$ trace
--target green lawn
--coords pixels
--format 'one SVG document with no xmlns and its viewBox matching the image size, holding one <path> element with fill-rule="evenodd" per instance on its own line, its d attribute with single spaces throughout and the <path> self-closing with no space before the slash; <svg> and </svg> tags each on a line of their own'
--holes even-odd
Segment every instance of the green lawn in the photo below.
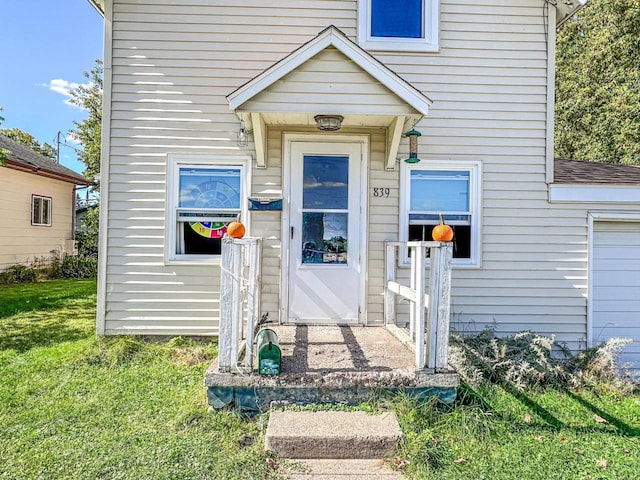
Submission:
<svg viewBox="0 0 640 480">
<path fill-rule="evenodd" d="M 277 473 L 268 466 L 262 447 L 263 418 L 244 419 L 231 412 L 208 412 L 202 374 L 216 354 L 215 345 L 178 338 L 163 342 L 124 338 L 96 341 L 94 326 L 95 281 L 62 280 L 23 286 L 0 286 L 0 479 L 254 479 L 277 478 Z M 393 463 L 405 469 L 409 479 L 640 479 L 640 396 L 622 395 L 606 389 L 574 391 L 553 390 L 540 393 L 520 393 L 512 388 L 492 386 L 475 392 L 463 387 L 457 406 L 447 411 L 428 405 L 417 408 L 408 401 L 396 398 L 391 401 L 406 433 L 405 445 Z"/>
<path fill-rule="evenodd" d="M 268 467 L 262 450 L 260 420 L 244 420 L 230 412 L 208 413 L 203 380 L 204 371 L 215 355 L 215 346 L 178 339 L 168 342 L 143 342 L 126 337 L 99 343 L 95 338 L 95 281 L 55 281 L 24 286 L 0 286 L 0 479 L 252 479 L 273 478 L 274 471 Z"/>
</svg>

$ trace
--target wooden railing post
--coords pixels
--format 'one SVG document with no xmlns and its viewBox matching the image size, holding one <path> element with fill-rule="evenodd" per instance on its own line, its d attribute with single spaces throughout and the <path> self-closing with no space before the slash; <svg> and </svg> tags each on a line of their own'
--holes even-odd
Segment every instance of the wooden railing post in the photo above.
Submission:
<svg viewBox="0 0 640 480">
<path fill-rule="evenodd" d="M 414 285 L 411 287 L 415 290 L 416 298 L 413 306 L 415 322 L 415 336 L 416 348 L 415 355 L 416 365 L 418 369 L 423 369 L 427 367 L 425 364 L 426 359 L 425 352 L 425 335 L 427 335 L 425 321 L 425 265 L 426 249 L 424 245 L 420 244 L 412 248 L 412 271 L 415 266 L 415 271 L 413 275 Z"/>
<path fill-rule="evenodd" d="M 250 369 L 253 367 L 253 341 L 255 332 L 255 328 L 258 322 L 259 296 L 259 287 L 258 283 L 260 270 L 260 258 L 259 254 L 260 246 L 260 242 L 257 238 L 249 244 L 249 253 L 248 258 L 249 264 L 247 302 L 247 313 L 246 346 L 244 362 L 244 366 Z"/>
<path fill-rule="evenodd" d="M 396 282 L 396 253 L 397 249 L 396 245 L 386 243 L 385 251 L 386 249 L 385 276 L 386 280 L 384 292 L 384 322 L 386 326 L 391 323 L 396 324 L 396 294 L 389 289 L 389 282 Z"/>
<path fill-rule="evenodd" d="M 439 246 L 431 248 L 430 257 L 431 263 L 429 285 L 428 326 L 428 337 L 427 354 L 429 368 L 440 369 L 444 370 L 448 368 L 448 349 L 450 305 L 451 271 L 452 243 L 444 243 Z"/>
<path fill-rule="evenodd" d="M 233 247 L 231 239 L 225 237 L 222 240 L 221 263 L 220 312 L 219 339 L 219 353 L 218 357 L 219 371 L 228 373 L 235 362 L 232 356 L 232 336 L 231 334 L 233 321 L 232 314 L 232 302 L 233 294 L 232 271 Z"/>
</svg>

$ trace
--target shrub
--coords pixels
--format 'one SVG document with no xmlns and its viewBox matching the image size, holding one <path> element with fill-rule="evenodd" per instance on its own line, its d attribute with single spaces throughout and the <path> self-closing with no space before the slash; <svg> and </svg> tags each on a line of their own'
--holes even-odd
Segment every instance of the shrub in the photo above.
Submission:
<svg viewBox="0 0 640 480">
<path fill-rule="evenodd" d="M 610 339 L 602 344 L 574 355 L 564 346 L 557 343 L 553 337 L 545 337 L 529 331 L 520 332 L 512 336 L 498 337 L 493 328 L 488 328 L 475 335 L 462 336 L 452 332 L 450 351 L 450 363 L 470 386 L 475 388 L 484 383 L 510 384 L 519 390 L 531 388 L 561 387 L 568 388 L 591 386 L 606 384 L 619 391 L 631 391 L 634 387 L 629 377 L 624 378 L 617 363 L 617 357 L 623 347 L 631 341 L 627 339 Z"/>
<path fill-rule="evenodd" d="M 63 278 L 67 279 L 74 278 L 95 278 L 97 275 L 97 258 L 77 256 L 65 255 L 61 261 L 58 278 Z"/>
<path fill-rule="evenodd" d="M 37 280 L 37 273 L 35 269 L 22 265 L 14 265 L 0 273 L 0 284 L 13 284 L 32 283 Z"/>
</svg>

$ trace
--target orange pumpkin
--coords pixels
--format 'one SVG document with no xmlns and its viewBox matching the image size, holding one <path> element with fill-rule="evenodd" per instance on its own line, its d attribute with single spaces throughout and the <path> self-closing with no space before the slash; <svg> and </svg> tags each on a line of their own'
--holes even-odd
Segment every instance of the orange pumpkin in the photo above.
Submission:
<svg viewBox="0 0 640 480">
<path fill-rule="evenodd" d="M 245 227 L 242 223 L 236 221 L 232 221 L 234 222 L 229 223 L 226 231 L 228 236 L 235 238 L 243 238 L 246 232 Z"/>
<path fill-rule="evenodd" d="M 442 214 L 439 214 L 440 220 L 440 224 L 434 227 L 432 231 L 432 237 L 434 241 L 444 242 L 448 242 L 452 240 L 454 235 L 453 229 L 448 225 L 444 224 L 444 222 Z"/>
</svg>

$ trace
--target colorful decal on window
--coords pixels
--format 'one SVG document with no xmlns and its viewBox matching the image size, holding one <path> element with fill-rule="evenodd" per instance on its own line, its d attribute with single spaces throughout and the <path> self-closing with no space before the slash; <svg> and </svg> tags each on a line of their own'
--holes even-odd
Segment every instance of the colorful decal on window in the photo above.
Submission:
<svg viewBox="0 0 640 480">
<path fill-rule="evenodd" d="M 223 237 L 226 232 L 227 228 L 227 224 L 222 223 L 206 222 L 189 222 L 190 227 L 197 233 L 202 236 L 208 238 L 213 238 L 218 239 Z"/>
<path fill-rule="evenodd" d="M 194 206 L 197 208 L 232 208 L 237 206 L 238 202 L 238 192 L 223 181 L 211 180 L 200 184 L 190 192 Z M 206 238 L 218 239 L 223 237 L 227 229 L 227 223 L 217 222 L 189 222 L 190 227 L 198 234 Z"/>
</svg>

